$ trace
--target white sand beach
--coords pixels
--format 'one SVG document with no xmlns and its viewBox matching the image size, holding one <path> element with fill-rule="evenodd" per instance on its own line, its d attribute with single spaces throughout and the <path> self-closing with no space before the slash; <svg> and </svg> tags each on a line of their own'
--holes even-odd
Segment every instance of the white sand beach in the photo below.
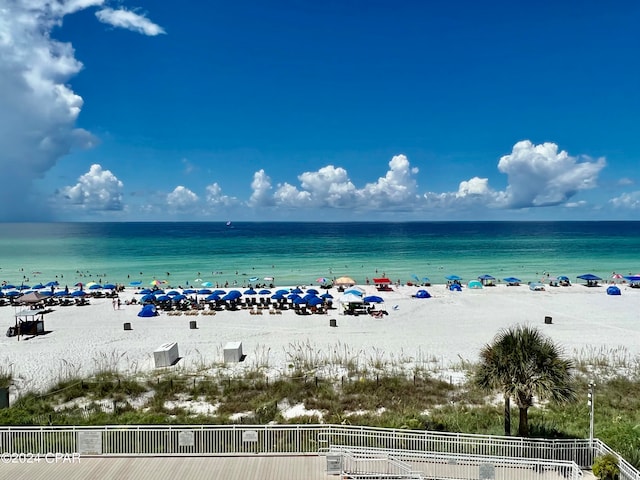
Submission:
<svg viewBox="0 0 640 480">
<path fill-rule="evenodd" d="M 481 347 L 490 341 L 500 329 L 520 323 L 536 326 L 560 345 L 569 356 L 617 355 L 630 360 L 640 355 L 640 290 L 621 285 L 622 296 L 606 295 L 606 286 L 590 288 L 580 285 L 565 287 L 546 287 L 545 291 L 533 292 L 525 285 L 514 287 L 502 285 L 475 290 L 464 288 L 462 292 L 450 292 L 442 285 L 426 287 L 433 297 L 426 299 L 411 298 L 420 287 L 410 286 L 393 287 L 393 292 L 377 292 L 374 286 L 363 286 L 367 294 L 377 294 L 386 300 L 376 308 L 386 310 L 389 314 L 382 317 L 342 315 L 340 309 L 329 310 L 328 314 L 297 315 L 292 311 L 283 311 L 281 315 L 251 315 L 248 310 L 220 311 L 213 315 L 190 315 L 172 316 L 165 313 L 149 318 L 137 317 L 141 305 L 125 305 L 124 301 L 141 296 L 129 287 L 119 295 L 124 304 L 116 311 L 110 298 L 91 299 L 89 306 L 55 306 L 45 317 L 45 327 L 50 333 L 33 337 L 0 337 L 0 360 L 4 369 L 12 372 L 15 380 L 11 393 L 13 397 L 24 391 L 45 389 L 70 374 L 89 375 L 96 370 L 108 368 L 126 372 L 151 372 L 155 369 L 153 352 L 164 343 L 177 342 L 181 359 L 173 368 L 198 369 L 223 362 L 223 347 L 228 342 L 241 342 L 247 359 L 231 368 L 239 369 L 264 366 L 275 372 L 286 372 L 291 361 L 290 354 L 297 349 L 306 350 L 311 359 L 329 358 L 332 351 L 355 357 L 364 365 L 377 359 L 401 363 L 415 363 L 445 370 L 463 359 L 475 361 Z M 0 306 L 0 326 L 4 331 L 15 323 L 16 307 Z M 131 323 L 132 331 L 123 330 L 124 322 Z M 334 287 L 331 291 L 336 300 L 341 295 Z M 198 329 L 190 329 L 190 322 L 196 320 Z M 545 324 L 545 316 L 552 316 L 552 324 Z M 330 319 L 335 319 L 337 327 L 330 327 Z"/>
</svg>

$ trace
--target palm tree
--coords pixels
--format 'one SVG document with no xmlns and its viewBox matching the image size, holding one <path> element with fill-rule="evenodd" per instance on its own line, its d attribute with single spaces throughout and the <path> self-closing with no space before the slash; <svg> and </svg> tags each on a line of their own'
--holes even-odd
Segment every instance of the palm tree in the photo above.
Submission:
<svg viewBox="0 0 640 480">
<path fill-rule="evenodd" d="M 534 405 L 534 398 L 550 400 L 561 403 L 574 400 L 576 396 L 572 380 L 573 362 L 562 357 L 562 352 L 555 344 L 536 329 L 528 326 L 517 326 L 503 330 L 496 335 L 492 344 L 485 346 L 480 353 L 480 363 L 475 374 L 474 381 L 481 388 L 488 391 L 500 390 L 504 397 L 505 405 L 505 434 L 510 435 L 510 398 L 514 399 L 519 410 L 519 422 L 518 435 L 525 437 L 529 435 L 528 416 L 528 408 Z"/>
</svg>

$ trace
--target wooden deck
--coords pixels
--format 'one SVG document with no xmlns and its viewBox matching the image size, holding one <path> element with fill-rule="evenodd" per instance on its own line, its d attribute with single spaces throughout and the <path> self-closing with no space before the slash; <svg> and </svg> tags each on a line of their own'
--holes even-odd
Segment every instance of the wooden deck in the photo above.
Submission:
<svg viewBox="0 0 640 480">
<path fill-rule="evenodd" d="M 0 463 L 0 478 L 16 480 L 83 480 L 91 478 L 103 480 L 156 480 L 160 479 L 219 480 L 241 479 L 246 480 L 336 480 L 339 476 L 326 474 L 326 456 L 249 456 L 217 457 L 98 457 L 81 458 L 73 463 L 49 463 L 43 459 L 39 463 L 24 464 Z"/>
</svg>

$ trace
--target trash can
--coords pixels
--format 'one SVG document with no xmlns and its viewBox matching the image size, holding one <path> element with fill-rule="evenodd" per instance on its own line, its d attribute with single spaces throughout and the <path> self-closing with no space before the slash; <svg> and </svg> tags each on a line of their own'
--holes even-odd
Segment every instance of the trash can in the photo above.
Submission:
<svg viewBox="0 0 640 480">
<path fill-rule="evenodd" d="M 337 320 L 335 319 L 330 319 L 330 327 L 337 327 Z"/>
<path fill-rule="evenodd" d="M 132 330 L 131 323 L 127 322 L 128 323 L 124 323 L 124 329 L 125 331 L 130 330 Z"/>
<path fill-rule="evenodd" d="M 189 328 L 192 329 L 197 329 L 197 322 L 194 320 L 193 320 L 189 322 Z"/>
<path fill-rule="evenodd" d="M 544 322 L 546 323 L 544 324 L 552 324 L 552 317 L 550 316 L 545 316 Z"/>
</svg>

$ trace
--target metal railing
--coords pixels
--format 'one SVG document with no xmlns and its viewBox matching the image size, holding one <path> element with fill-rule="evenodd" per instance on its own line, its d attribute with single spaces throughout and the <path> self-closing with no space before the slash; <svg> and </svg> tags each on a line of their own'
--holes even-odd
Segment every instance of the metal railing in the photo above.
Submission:
<svg viewBox="0 0 640 480">
<path fill-rule="evenodd" d="M 582 468 L 590 468 L 596 456 L 611 453 L 618 456 L 622 480 L 640 480 L 640 473 L 602 442 L 596 439 L 553 440 L 394 429 L 344 425 L 220 425 L 153 426 L 112 425 L 108 426 L 32 426 L 0 427 L 0 452 L 15 453 L 82 453 L 82 445 L 78 440 L 81 432 L 89 432 L 97 438 L 101 448 L 99 454 L 105 456 L 132 455 L 136 456 L 223 455 L 258 453 L 267 454 L 311 454 L 326 453 L 331 445 L 370 448 L 380 448 L 491 457 L 502 457 L 574 462 Z"/>
<path fill-rule="evenodd" d="M 466 479 L 489 478 L 516 478 L 520 480 L 538 480 L 542 478 L 561 478 L 569 480 L 580 480 L 583 474 L 579 466 L 574 462 L 484 456 L 426 452 L 420 451 L 356 448 L 345 446 L 332 445 L 329 450 L 333 454 L 341 454 L 343 459 L 342 475 L 347 478 L 363 479 L 381 476 L 385 478 L 418 479 Z"/>
</svg>

